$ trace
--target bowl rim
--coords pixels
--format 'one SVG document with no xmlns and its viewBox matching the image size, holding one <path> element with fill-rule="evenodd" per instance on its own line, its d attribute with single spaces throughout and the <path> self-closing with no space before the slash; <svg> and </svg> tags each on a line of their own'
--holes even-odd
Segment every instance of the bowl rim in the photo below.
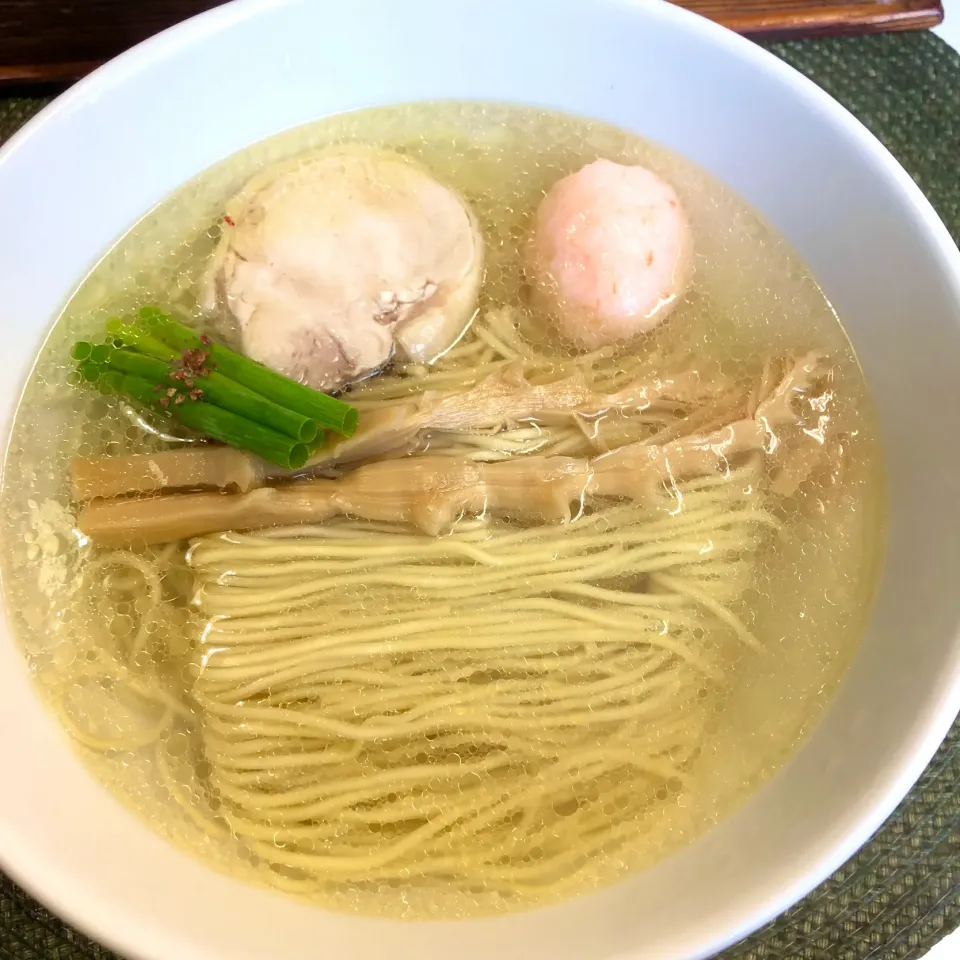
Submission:
<svg viewBox="0 0 960 960">
<path fill-rule="evenodd" d="M 680 26 L 688 33 L 697 34 L 748 65 L 758 76 L 769 75 L 784 80 L 796 96 L 807 100 L 814 109 L 844 128 L 857 144 L 880 167 L 917 214 L 936 257 L 938 270 L 945 280 L 955 301 L 960 305 L 960 251 L 929 200 L 885 146 L 857 118 L 809 78 L 762 47 L 690 11 L 661 0 L 551 0 L 586 15 L 589 7 L 629 8 Z M 923 773 L 960 712 L 960 670 L 956 670 L 930 711 L 926 726 L 910 739 L 905 762 L 878 777 L 879 787 L 840 840 L 822 840 L 815 854 L 791 886 L 781 889 L 762 904 L 743 905 L 696 957 L 705 957 L 722 950 L 765 925 L 810 892 L 858 851 L 885 821 Z M 181 22 L 140 43 L 97 68 L 51 102 L 0 147 L 0 178 L 9 159 L 28 147 L 33 138 L 83 102 L 124 82 L 126 78 L 161 63 L 182 47 L 213 37 L 232 25 L 282 7 L 294 6 L 305 0 L 234 0 Z M 83 912 L 76 902 L 47 893 L 47 878 L 57 877 L 75 887 L 79 878 L 32 855 L 31 850 L 15 843 L 0 847 L 0 867 L 26 891 L 68 923 L 125 956 L 141 958 L 202 956 L 171 933 L 165 945 L 148 944 L 115 914 L 101 912 L 100 917 Z M 467 12 L 470 0 L 447 0 Z M 522 0 L 545 5 L 544 0 Z"/>
</svg>

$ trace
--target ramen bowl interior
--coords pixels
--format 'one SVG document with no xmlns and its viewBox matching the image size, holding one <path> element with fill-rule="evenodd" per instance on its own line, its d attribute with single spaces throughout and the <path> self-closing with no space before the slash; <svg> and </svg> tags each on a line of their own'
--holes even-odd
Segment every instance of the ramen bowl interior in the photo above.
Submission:
<svg viewBox="0 0 960 960">
<path fill-rule="evenodd" d="M 9 425 L 29 370 L 53 319 L 106 250 L 177 187 L 240 149 L 302 124 L 360 108 L 442 100 L 531 105 L 607 122 L 681 154 L 735 191 L 793 246 L 836 310 L 860 361 L 877 419 L 886 472 L 886 545 L 870 621 L 831 706 L 793 759 L 740 808 L 677 854 L 612 885 L 537 909 L 491 917 L 415 923 L 324 910 L 213 870 L 159 837 L 91 778 L 34 690 L 20 651 L 6 624 L 0 634 L 0 866 L 59 914 L 126 955 L 164 960 L 262 957 L 401 958 L 693 958 L 709 956 L 789 906 L 853 853 L 889 814 L 929 760 L 960 706 L 960 559 L 954 545 L 960 507 L 954 438 L 960 426 L 960 257 L 943 226 L 907 175 L 859 124 L 816 88 L 758 48 L 678 9 L 660 3 L 488 2 L 480 7 L 420 0 L 395 5 L 367 0 L 336 9 L 306 2 L 271 3 L 240 0 L 139 46 L 73 89 L 11 142 L 0 156 L 0 307 L 5 341 L 0 360 L 0 404 Z"/>
</svg>

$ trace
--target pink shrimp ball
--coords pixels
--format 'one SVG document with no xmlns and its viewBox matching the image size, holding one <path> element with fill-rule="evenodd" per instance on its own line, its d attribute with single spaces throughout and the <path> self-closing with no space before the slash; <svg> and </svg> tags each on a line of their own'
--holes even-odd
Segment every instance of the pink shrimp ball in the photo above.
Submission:
<svg viewBox="0 0 960 960">
<path fill-rule="evenodd" d="M 598 160 L 555 183 L 539 205 L 526 252 L 526 266 L 533 293 L 532 304 L 550 318 L 558 334 L 569 343 L 588 349 L 631 340 L 661 324 L 682 298 L 692 274 L 692 237 L 687 217 L 673 188 L 645 167 Z"/>
</svg>

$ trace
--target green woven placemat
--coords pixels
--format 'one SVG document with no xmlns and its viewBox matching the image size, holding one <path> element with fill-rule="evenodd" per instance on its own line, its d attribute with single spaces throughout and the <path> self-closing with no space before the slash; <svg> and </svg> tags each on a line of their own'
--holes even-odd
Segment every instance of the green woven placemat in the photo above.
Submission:
<svg viewBox="0 0 960 960">
<path fill-rule="evenodd" d="M 718 960 L 916 960 L 960 923 L 960 726 L 958 722 L 913 791 L 883 827 L 857 855 L 812 894 L 772 924 L 721 956 Z M 960 244 L 960 56 L 931 34 L 907 34 L 775 44 L 771 49 L 821 85 L 867 124 L 895 155 L 931 199 L 955 239 Z M 8 960 L 112 960 L 113 955 L 73 932 L 0 874 L 0 959 Z M 45 103 L 41 98 L 0 99 L 0 143 Z"/>
</svg>

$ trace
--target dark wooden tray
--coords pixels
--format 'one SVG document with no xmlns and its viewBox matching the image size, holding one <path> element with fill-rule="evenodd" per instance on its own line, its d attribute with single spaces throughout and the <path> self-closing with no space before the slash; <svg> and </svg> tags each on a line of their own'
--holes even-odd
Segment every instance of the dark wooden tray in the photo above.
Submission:
<svg viewBox="0 0 960 960">
<path fill-rule="evenodd" d="M 673 0 L 679 4 L 716 21 L 739 33 L 770 39 L 779 38 L 842 35 L 901 30 L 925 29 L 938 25 L 943 19 L 942 0 L 811 0 Z"/>
<path fill-rule="evenodd" d="M 0 0 L 0 82 L 71 82 L 128 47 L 181 20 L 220 4 L 224 0 Z M 677 0 L 680 4 L 747 35 L 771 37 L 802 36 L 926 28 L 941 22 L 943 14 L 941 0 L 746 0 Z"/>
</svg>

